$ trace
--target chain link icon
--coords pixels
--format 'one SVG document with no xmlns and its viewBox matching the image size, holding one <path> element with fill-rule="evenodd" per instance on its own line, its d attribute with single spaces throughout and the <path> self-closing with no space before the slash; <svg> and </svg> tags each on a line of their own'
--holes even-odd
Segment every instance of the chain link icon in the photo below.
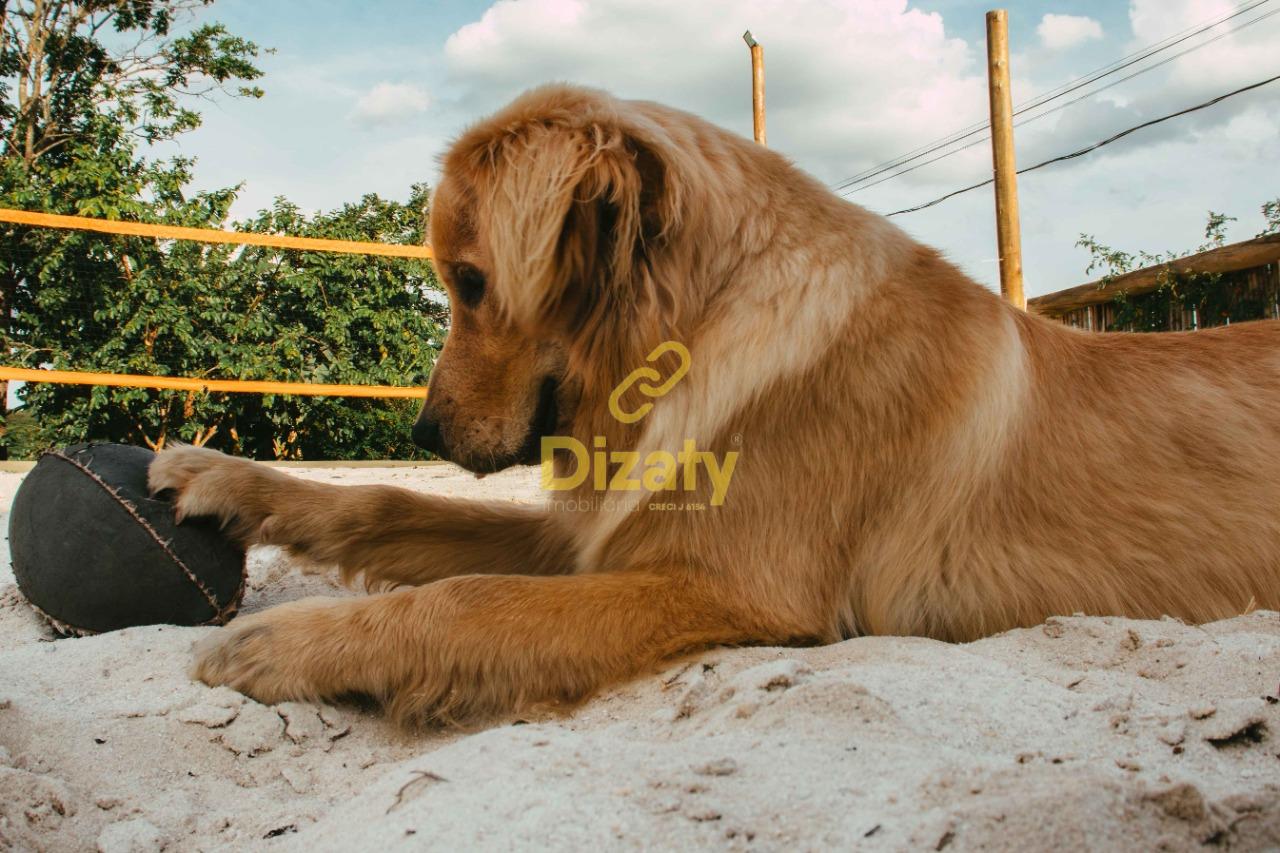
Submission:
<svg viewBox="0 0 1280 853">
<path fill-rule="evenodd" d="M 632 424 L 646 416 L 653 408 L 653 402 L 645 402 L 632 412 L 627 412 L 622 409 L 620 401 L 623 394 L 638 382 L 641 393 L 650 398 L 655 399 L 666 395 L 680 382 L 687 373 L 691 365 L 691 356 L 689 350 L 683 344 L 673 341 L 668 341 L 658 345 L 646 356 L 646 361 L 653 362 L 668 352 L 674 352 L 680 357 L 680 363 L 676 370 L 661 384 L 656 386 L 648 383 L 660 381 L 662 375 L 652 366 L 641 366 L 632 371 L 610 394 L 608 404 L 611 414 L 621 423 Z"/>
</svg>

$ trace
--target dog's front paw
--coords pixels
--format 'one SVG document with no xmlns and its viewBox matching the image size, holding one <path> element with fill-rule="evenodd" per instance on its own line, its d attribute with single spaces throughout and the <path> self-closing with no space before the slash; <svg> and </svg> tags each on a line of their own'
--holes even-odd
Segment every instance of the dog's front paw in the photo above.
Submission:
<svg viewBox="0 0 1280 853">
<path fill-rule="evenodd" d="M 148 484 L 153 493 L 170 490 L 180 493 L 185 490 L 202 475 L 238 460 L 217 451 L 195 446 L 177 445 L 159 452 L 148 469 Z"/>
<path fill-rule="evenodd" d="M 229 456 L 213 450 L 191 446 L 179 446 L 160 452 L 148 468 L 148 484 L 153 494 L 167 492 L 173 496 L 176 518 L 180 523 L 185 517 L 207 516 L 216 518 L 225 526 L 230 526 L 233 535 L 247 545 L 257 541 L 259 527 L 270 514 L 271 492 L 285 476 L 254 462 Z"/>
<path fill-rule="evenodd" d="M 314 598 L 282 605 L 257 614 L 240 616 L 228 625 L 213 632 L 196 646 L 191 676 L 211 686 L 226 685 L 266 705 L 293 700 L 312 701 L 357 690 L 354 679 L 344 678 L 345 669 L 342 663 L 341 610 L 349 603 L 334 599 Z"/>
</svg>

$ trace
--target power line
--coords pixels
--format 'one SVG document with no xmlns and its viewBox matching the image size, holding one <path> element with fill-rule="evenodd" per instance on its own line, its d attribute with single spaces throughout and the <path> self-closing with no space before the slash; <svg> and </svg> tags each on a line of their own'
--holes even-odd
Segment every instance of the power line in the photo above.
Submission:
<svg viewBox="0 0 1280 853">
<path fill-rule="evenodd" d="M 1138 131 L 1184 115 L 1210 107 L 1230 98 L 1280 80 L 1280 74 L 1232 91 L 1196 105 L 1143 123 L 1129 128 L 1084 148 L 1018 170 L 1017 174 L 1021 175 L 1060 162 L 1080 157 L 1119 140 Z M 956 196 L 990 185 L 995 181 L 993 177 L 981 182 L 953 191 L 923 204 L 885 214 L 888 217 L 915 212 L 929 208 Z"/>
<path fill-rule="evenodd" d="M 1200 25 L 1170 36 L 1163 40 L 1071 81 L 1019 105 L 1014 114 L 1019 115 L 1034 109 L 1072 92 L 1203 33 L 1229 20 L 1265 4 L 1271 0 L 1256 0 L 1245 5 L 1228 15 L 1204 25 Z M 989 122 L 980 122 L 899 157 L 876 166 L 840 183 L 833 189 L 838 192 L 846 189 L 968 138 L 989 128 Z"/>
<path fill-rule="evenodd" d="M 1232 13 L 1205 24 L 1195 26 L 1182 31 L 1046 92 L 1018 106 L 1014 116 L 1030 111 L 1162 52 L 1265 4 L 1271 0 L 1251 0 Z M 989 122 L 981 122 L 961 129 L 905 154 L 858 173 L 833 187 L 833 191 L 839 192 L 973 136 L 989 128 Z"/>
<path fill-rule="evenodd" d="M 1245 22 L 1229 30 L 1128 75 L 1043 112 L 1016 122 L 1015 126 L 1020 127 L 1056 113 L 1107 90 L 1151 71 L 1201 49 L 1219 40 L 1280 13 L 1280 9 L 1276 9 Z M 846 197 L 872 188 L 893 179 L 970 149 L 989 140 L 991 136 L 985 135 L 973 141 L 917 164 L 893 173 L 879 180 L 856 187 L 842 193 Z"/>
<path fill-rule="evenodd" d="M 1029 101 L 1015 105 L 1022 112 L 1028 111 L 1089 84 L 1133 65 L 1155 54 L 1176 46 L 1192 38 L 1270 2 L 1270 0 L 1246 0 L 1233 12 L 1209 23 L 1201 22 L 1118 59 L 1107 65 L 1069 81 L 1032 99 L 1035 103 Z"/>
</svg>

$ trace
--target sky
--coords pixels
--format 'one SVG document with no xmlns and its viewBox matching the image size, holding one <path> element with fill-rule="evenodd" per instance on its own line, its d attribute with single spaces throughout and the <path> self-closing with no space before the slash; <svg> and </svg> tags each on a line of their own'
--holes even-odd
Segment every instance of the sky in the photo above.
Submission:
<svg viewBox="0 0 1280 853">
<path fill-rule="evenodd" d="M 748 27 L 765 49 L 769 144 L 829 186 L 987 118 L 984 15 L 989 3 L 937 0 L 410 0 L 218 0 L 203 16 L 276 51 L 262 58 L 264 99 L 225 99 L 203 106 L 205 124 L 176 143 L 176 151 L 195 158 L 198 189 L 244 184 L 234 212 L 244 218 L 283 195 L 308 210 L 331 209 L 370 192 L 404 200 L 412 182 L 435 182 L 440 154 L 461 130 L 533 85 L 564 80 L 604 88 L 621 96 L 660 101 L 698 114 L 734 132 L 751 135 L 750 65 L 742 34 Z M 1139 133 L 1093 154 L 1026 175 L 1019 180 L 1027 296 L 1040 295 L 1087 281 L 1088 253 L 1074 244 L 1083 232 L 1124 250 L 1189 250 L 1200 243 L 1208 210 L 1235 215 L 1228 239 L 1248 239 L 1262 229 L 1259 206 L 1280 193 L 1280 81 L 1256 91 Z M 1278 13 L 1132 79 L 1016 129 L 1020 167 L 1096 142 L 1122 129 L 1280 73 Z M 1008 3 L 1015 105 L 1171 36 L 1240 9 L 1245 0 L 1035 0 Z M 998 280 L 992 190 L 983 188 L 895 221 L 922 242 L 938 247 L 975 279 L 992 288 Z M 847 197 L 879 213 L 905 208 L 991 176 L 990 149 L 983 144 Z M 1268 0 L 1261 7 L 1156 57 L 1162 59 L 1280 8 L 1280 0 Z M 1111 83 L 1142 65 L 1105 78 Z"/>
</svg>

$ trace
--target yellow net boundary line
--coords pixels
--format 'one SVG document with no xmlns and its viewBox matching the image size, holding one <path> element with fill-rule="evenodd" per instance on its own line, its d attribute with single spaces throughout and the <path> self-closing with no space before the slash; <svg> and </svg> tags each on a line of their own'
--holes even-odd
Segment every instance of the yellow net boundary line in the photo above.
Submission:
<svg viewBox="0 0 1280 853">
<path fill-rule="evenodd" d="M 420 259 L 433 259 L 432 250 L 425 246 L 391 244 L 372 242 L 338 240 L 175 226 L 52 214 L 0 208 L 0 222 L 132 236 L 144 236 L 212 243 L 260 246 L 285 249 Z"/>
<path fill-rule="evenodd" d="M 223 380 L 160 376 L 80 372 L 6 367 L 0 367 L 0 380 L 20 380 L 26 382 L 50 382 L 68 384 L 99 385 L 177 390 L 201 393 L 214 392 L 379 398 L 425 399 L 426 390 L 420 387 L 378 386 L 239 380 Z"/>
<path fill-rule="evenodd" d="M 428 247 L 226 231 L 51 214 L 0 208 L 0 222 L 103 233 L 298 250 L 419 259 L 430 259 L 434 256 Z M 280 382 L 269 381 L 227 380 L 0 367 L 0 380 L 149 388 L 187 391 L 349 397 L 425 399 L 425 388 Z"/>
</svg>

